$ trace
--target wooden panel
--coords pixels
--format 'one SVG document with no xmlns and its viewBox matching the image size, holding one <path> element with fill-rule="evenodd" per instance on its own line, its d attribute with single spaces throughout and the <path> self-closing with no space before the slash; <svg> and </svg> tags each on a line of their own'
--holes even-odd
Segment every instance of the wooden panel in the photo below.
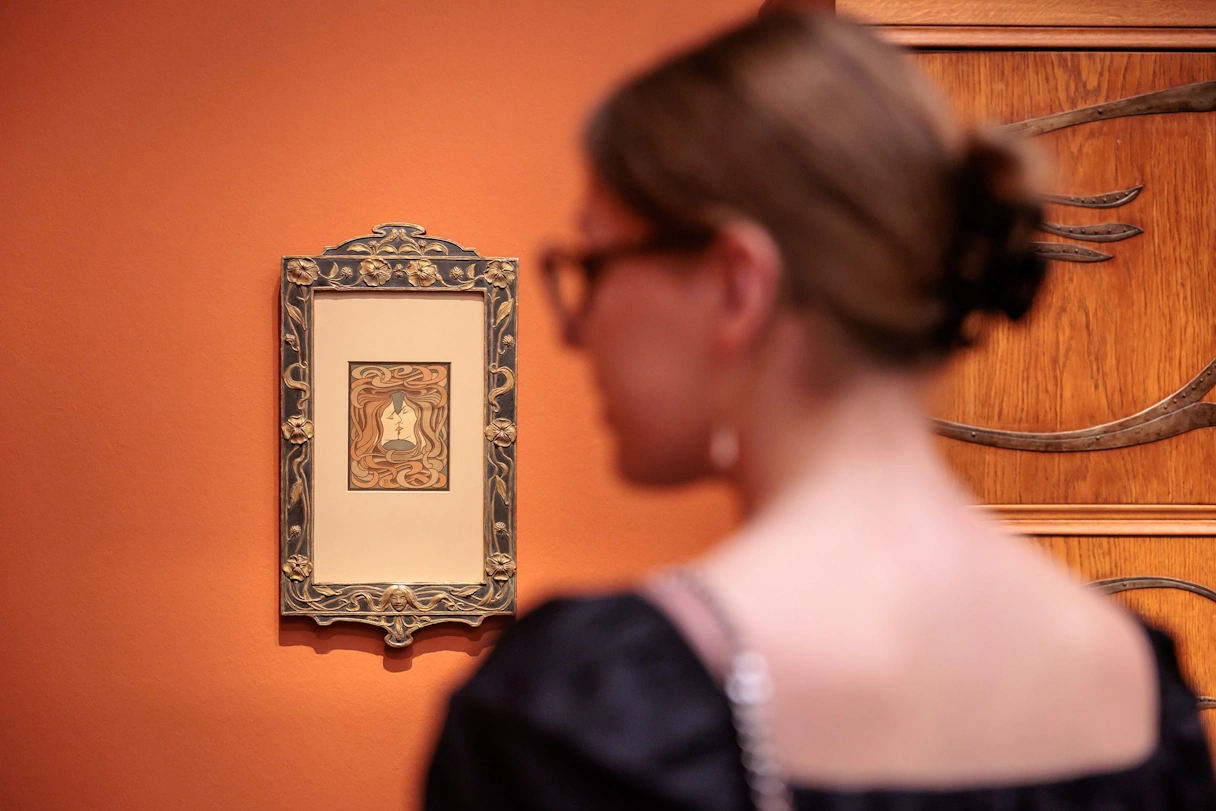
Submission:
<svg viewBox="0 0 1216 811">
<path fill-rule="evenodd" d="M 1087 581 L 1125 576 L 1148 575 L 1178 578 L 1216 589 L 1212 563 L 1216 541 L 1210 538 L 1094 537 L 1090 538 L 1038 538 L 1035 542 Z M 1171 633 L 1178 643 L 1183 668 L 1195 690 L 1203 695 L 1216 696 L 1216 603 L 1184 591 L 1155 589 L 1128 592 L 1111 597 L 1129 606 L 1150 623 Z"/>
<path fill-rule="evenodd" d="M 987 49 L 1008 48 L 1028 50 L 1043 49 L 1082 50 L 1216 50 L 1216 28 L 1182 28 L 990 26 L 958 26 L 913 25 L 909 26 L 881 26 L 876 29 L 883 38 L 894 44 L 914 48 Z"/>
<path fill-rule="evenodd" d="M 837 13 L 874 23 L 893 25 L 1067 26 L 1126 26 L 1137 27 L 1176 26 L 1216 26 L 1216 4 L 1208 0 L 1071 0 L 1067 3 L 1055 0 L 889 0 L 836 0 Z"/>
<path fill-rule="evenodd" d="M 1142 195 L 1124 207 L 1105 211 L 1052 207 L 1049 220 L 1076 224 L 1123 221 L 1144 227 L 1142 236 L 1103 246 L 1115 259 L 1099 264 L 1054 263 L 1042 303 L 1026 325 L 997 326 L 980 348 L 959 358 L 944 377 L 937 402 L 937 415 L 959 422 L 1009 430 L 1053 431 L 1083 428 L 1129 416 L 1181 387 L 1216 356 L 1216 228 L 1216 112 L 1127 118 L 1085 125 L 1035 138 L 1048 159 L 1053 189 L 1065 194 L 1092 194 L 1144 184 Z M 1202 474 L 1216 467 L 1216 429 L 1204 429 L 1149 445 L 1087 453 L 1038 453 L 994 449 L 943 439 L 942 446 L 954 467 L 982 500 L 991 503 L 1216 504 L 1216 478 Z M 1216 54 L 956 52 L 915 54 L 913 58 L 970 121 L 1010 122 L 1216 77 Z"/>
</svg>

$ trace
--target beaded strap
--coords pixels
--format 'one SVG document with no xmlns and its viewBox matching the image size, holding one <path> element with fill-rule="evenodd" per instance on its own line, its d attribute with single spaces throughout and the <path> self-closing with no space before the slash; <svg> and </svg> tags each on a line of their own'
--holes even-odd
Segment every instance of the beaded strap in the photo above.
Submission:
<svg viewBox="0 0 1216 811">
<path fill-rule="evenodd" d="M 773 687 L 766 659 L 761 654 L 746 647 L 737 628 L 714 593 L 697 575 L 684 568 L 670 573 L 672 581 L 698 600 L 714 620 L 731 653 L 730 665 L 723 688 L 729 703 L 750 791 L 756 811 L 793 811 L 792 795 L 782 771 L 772 733 L 770 715 Z"/>
</svg>

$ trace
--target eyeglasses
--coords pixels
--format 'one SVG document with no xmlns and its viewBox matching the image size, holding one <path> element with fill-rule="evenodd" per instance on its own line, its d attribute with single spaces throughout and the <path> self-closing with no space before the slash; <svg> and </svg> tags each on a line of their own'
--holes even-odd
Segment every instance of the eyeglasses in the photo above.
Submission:
<svg viewBox="0 0 1216 811">
<path fill-rule="evenodd" d="M 589 305 L 596 281 L 610 263 L 623 259 L 657 253 L 701 250 L 712 240 L 712 234 L 692 235 L 664 235 L 633 244 L 607 246 L 591 250 L 581 251 L 556 246 L 546 249 L 541 255 L 541 266 L 555 311 L 565 340 L 571 341 L 576 332 L 579 321 L 584 315 Z"/>
</svg>

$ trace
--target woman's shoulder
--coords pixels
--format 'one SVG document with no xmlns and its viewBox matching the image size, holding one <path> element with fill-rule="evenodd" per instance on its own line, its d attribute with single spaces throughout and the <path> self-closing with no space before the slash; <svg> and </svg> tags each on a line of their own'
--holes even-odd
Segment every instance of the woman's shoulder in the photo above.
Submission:
<svg viewBox="0 0 1216 811">
<path fill-rule="evenodd" d="M 863 808 L 882 809 L 911 807 L 972 809 L 1017 808 L 1029 811 L 1100 808 L 1115 811 L 1167 810 L 1172 811 L 1205 811 L 1216 807 L 1216 780 L 1206 734 L 1197 712 L 1197 702 L 1180 669 L 1172 638 L 1165 633 L 1145 625 L 1159 675 L 1159 736 L 1155 748 L 1144 760 L 1122 769 L 1087 773 L 1055 779 L 975 788 L 952 789 L 942 792 L 922 790 L 882 790 L 851 795 Z M 801 806 L 820 807 L 840 793 L 816 788 L 804 788 L 796 792 Z"/>
</svg>

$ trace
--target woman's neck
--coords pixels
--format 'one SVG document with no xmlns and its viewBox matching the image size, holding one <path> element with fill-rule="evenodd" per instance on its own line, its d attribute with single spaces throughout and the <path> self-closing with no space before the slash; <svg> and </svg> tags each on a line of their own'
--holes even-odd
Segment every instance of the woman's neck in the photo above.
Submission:
<svg viewBox="0 0 1216 811">
<path fill-rule="evenodd" d="M 741 451 L 734 475 L 747 516 L 753 515 L 789 491 L 815 489 L 855 494 L 871 493 L 875 499 L 889 498 L 895 490 L 945 487 L 953 491 L 957 488 L 937 454 L 922 406 L 923 382 L 917 378 L 893 373 L 869 372 L 856 374 L 829 395 L 815 397 L 794 391 L 782 391 L 780 386 L 767 387 L 749 406 L 748 417 L 740 427 Z"/>
</svg>

